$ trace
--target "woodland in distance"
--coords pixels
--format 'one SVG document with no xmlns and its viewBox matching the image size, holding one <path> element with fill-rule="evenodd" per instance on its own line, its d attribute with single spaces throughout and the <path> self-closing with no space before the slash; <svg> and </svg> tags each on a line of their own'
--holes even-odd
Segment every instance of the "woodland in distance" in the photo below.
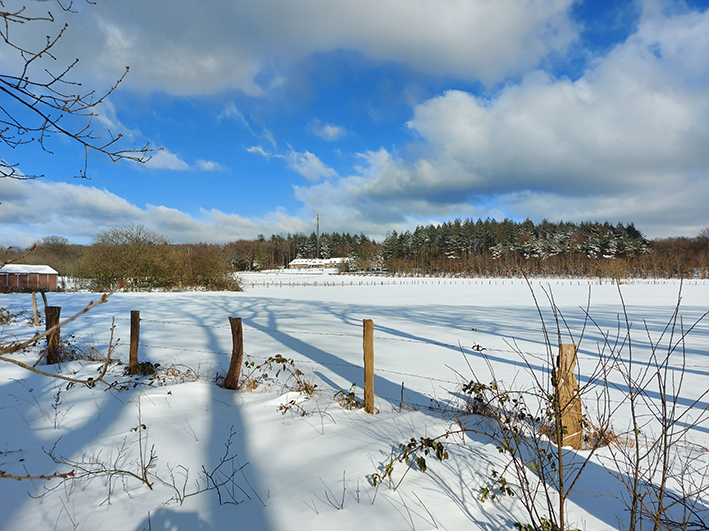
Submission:
<svg viewBox="0 0 709 531">
<path fill-rule="evenodd" d="M 313 258 L 348 257 L 341 271 L 377 274 L 484 277 L 549 276 L 624 278 L 706 278 L 709 274 L 709 227 L 693 238 L 683 237 L 649 240 L 631 224 L 548 222 L 488 220 L 457 219 L 443 224 L 419 226 L 413 231 L 391 232 L 380 243 L 362 234 L 336 233 L 311 234 L 261 235 L 255 240 L 240 240 L 221 245 L 203 243 L 174 245 L 165 237 L 140 225 L 129 225 L 99 232 L 90 245 L 73 244 L 61 236 L 46 237 L 37 243 L 37 248 L 18 260 L 28 250 L 19 248 L 0 248 L 0 261 L 49 265 L 63 276 L 78 279 L 81 286 L 97 290 L 108 290 L 119 280 L 126 281 L 126 289 L 175 289 L 193 287 L 214 290 L 239 290 L 237 272 L 285 268 L 294 258 Z"/>
</svg>

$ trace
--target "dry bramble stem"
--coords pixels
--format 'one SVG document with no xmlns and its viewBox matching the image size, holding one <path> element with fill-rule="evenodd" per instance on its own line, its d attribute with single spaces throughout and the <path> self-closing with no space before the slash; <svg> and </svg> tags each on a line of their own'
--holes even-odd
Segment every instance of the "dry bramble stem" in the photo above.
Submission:
<svg viewBox="0 0 709 531">
<path fill-rule="evenodd" d="M 67 479 L 71 478 L 75 476 L 75 471 L 73 470 L 66 473 L 57 473 L 46 475 L 39 475 L 35 476 L 29 475 L 19 476 L 11 474 L 7 474 L 0 470 L 0 479 L 13 479 L 18 481 L 27 480 L 40 480 L 63 479 Z"/>
<path fill-rule="evenodd" d="M 32 365 L 5 356 L 20 351 L 32 345 L 36 344 L 36 342 L 86 313 L 95 307 L 108 301 L 108 298 L 119 289 L 123 287 L 124 283 L 119 283 L 111 292 L 105 293 L 96 301 L 92 301 L 84 308 L 69 318 L 46 330 L 42 333 L 36 333 L 33 337 L 22 343 L 15 343 L 5 347 L 0 347 L 0 360 L 14 364 L 37 374 L 70 382 L 92 386 L 98 381 L 102 381 L 108 369 L 111 359 L 112 352 L 115 347 L 113 336 L 115 325 L 111 326 L 111 336 L 110 343 L 104 365 L 100 374 L 96 379 L 91 378 L 84 380 L 69 377 L 59 374 L 46 372 L 36 368 L 42 358 L 40 358 Z"/>
<path fill-rule="evenodd" d="M 38 248 L 38 244 L 35 243 L 35 244 L 20 256 L 16 258 L 5 261 L 4 261 L 0 267 L 1 268 L 10 263 L 13 263 L 18 261 L 24 258 L 28 255 L 33 251 Z M 7 248 L 11 250 L 11 247 Z"/>
<path fill-rule="evenodd" d="M 37 333 L 31 338 L 21 343 L 14 343 L 6 347 L 0 348 L 0 359 L 14 363 L 24 367 L 20 362 L 4 357 L 5 356 L 24 349 L 34 344 L 44 337 L 59 329 L 63 326 L 71 322 L 100 304 L 107 302 L 109 296 L 115 292 L 115 289 L 112 292 L 103 294 L 97 301 L 91 301 L 86 307 L 67 319 L 48 329 L 41 333 Z"/>
</svg>

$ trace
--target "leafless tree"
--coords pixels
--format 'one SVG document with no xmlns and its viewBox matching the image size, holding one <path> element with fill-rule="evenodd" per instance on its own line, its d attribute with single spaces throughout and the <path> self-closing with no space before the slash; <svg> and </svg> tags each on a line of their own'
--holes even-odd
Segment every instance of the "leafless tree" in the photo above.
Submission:
<svg viewBox="0 0 709 531">
<path fill-rule="evenodd" d="M 0 38 L 4 43 L 8 64 L 15 65 L 15 71 L 0 73 L 0 143 L 14 149 L 37 143 L 46 153 L 52 153 L 48 140 L 55 135 L 70 139 L 84 148 L 84 159 L 77 176 L 86 178 L 89 151 L 102 153 L 114 161 L 125 159 L 143 162 L 149 161 L 151 150 L 150 145 L 123 147 L 122 136 L 111 131 L 99 132 L 94 129 L 94 121 L 100 105 L 111 95 L 128 73 L 129 66 L 108 90 L 99 92 L 85 88 L 78 82 L 71 79 L 71 74 L 79 59 L 66 61 L 56 55 L 57 44 L 68 30 L 68 24 L 61 22 L 56 14 L 61 12 L 78 16 L 72 0 L 34 0 L 16 1 L 0 0 Z M 21 170 L 18 163 L 0 158 L 0 178 L 30 179 L 42 176 Z M 44 13 L 39 5 L 46 3 L 53 7 Z M 33 38 L 34 34 L 47 36 L 40 39 Z M 46 32 L 35 32 L 37 26 Z M 48 64 L 57 65 L 51 69 Z"/>
</svg>

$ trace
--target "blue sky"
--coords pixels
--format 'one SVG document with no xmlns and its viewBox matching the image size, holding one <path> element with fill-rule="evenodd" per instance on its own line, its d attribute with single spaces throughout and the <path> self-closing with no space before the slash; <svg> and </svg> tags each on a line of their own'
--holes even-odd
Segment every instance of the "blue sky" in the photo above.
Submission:
<svg viewBox="0 0 709 531">
<path fill-rule="evenodd" d="M 59 43 L 53 69 L 79 58 L 71 77 L 85 86 L 105 91 L 130 64 L 130 74 L 99 110 L 96 131 L 122 132 L 127 145 L 150 143 L 161 150 L 145 165 L 90 155 L 87 180 L 73 178 L 83 166 L 82 149 L 56 136 L 49 141 L 52 156 L 32 146 L 11 150 L 0 144 L 2 159 L 17 164 L 23 173 L 45 175 L 34 181 L 0 180 L 0 244 L 22 246 L 54 233 L 87 244 L 98 230 L 129 223 L 143 224 L 177 242 L 224 242 L 274 233 L 312 232 L 316 210 L 320 212 L 322 230 L 361 232 L 380 239 L 389 231 L 460 218 L 633 222 L 648 237 L 693 236 L 709 225 L 709 5 L 708 1 L 436 0 L 267 0 L 211 3 L 125 0 L 119 3 L 100 0 L 97 5 L 79 4 L 76 13 L 55 13 L 58 25 L 66 21 L 70 27 Z M 56 30 L 36 24 L 21 28 L 28 43 Z M 0 68 L 7 73 L 18 67 L 8 48 L 0 52 Z"/>
</svg>

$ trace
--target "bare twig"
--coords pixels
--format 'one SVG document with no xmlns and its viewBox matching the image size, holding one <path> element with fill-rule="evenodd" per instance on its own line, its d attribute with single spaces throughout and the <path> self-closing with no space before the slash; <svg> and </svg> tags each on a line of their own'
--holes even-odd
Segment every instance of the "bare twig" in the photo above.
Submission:
<svg viewBox="0 0 709 531">
<path fill-rule="evenodd" d="M 69 138 L 84 148 L 84 163 L 77 176 L 87 178 L 88 151 L 94 151 L 106 155 L 113 161 L 124 159 L 145 163 L 154 151 L 147 143 L 143 147 L 121 148 L 117 144 L 122 138 L 122 134 L 114 135 L 109 129 L 105 140 L 93 131 L 93 122 L 99 108 L 124 80 L 130 68 L 126 66 L 125 71 L 111 87 L 102 94 L 89 90 L 81 90 L 81 84 L 68 78 L 79 59 L 66 63 L 57 75 L 44 66 L 44 61 L 56 62 L 55 48 L 69 28 L 67 23 L 54 27 L 58 22 L 51 12 L 39 15 L 28 12 L 26 5 L 14 10 L 6 10 L 0 2 L 0 38 L 17 56 L 20 66 L 15 74 L 0 74 L 0 142 L 11 148 L 37 143 L 46 152 L 52 154 L 46 142 L 54 134 Z M 15 34 L 28 26 L 37 24 L 51 26 L 45 30 L 46 40 L 30 44 Z M 21 172 L 17 163 L 11 163 L 2 159 L 0 163 L 0 178 L 27 179 L 42 177 Z M 65 12 L 76 13 L 71 9 L 72 3 L 67 6 L 57 0 L 58 7 Z M 37 74 L 36 69 L 42 69 L 43 73 Z"/>
</svg>

